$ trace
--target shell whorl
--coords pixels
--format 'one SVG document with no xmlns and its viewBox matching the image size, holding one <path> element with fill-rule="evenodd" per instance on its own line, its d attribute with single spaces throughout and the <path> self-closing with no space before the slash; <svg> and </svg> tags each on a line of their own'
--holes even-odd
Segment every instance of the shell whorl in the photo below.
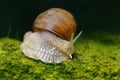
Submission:
<svg viewBox="0 0 120 80">
<path fill-rule="evenodd" d="M 69 54 L 70 56 L 73 52 L 74 51 L 73 44 L 68 41 L 62 39 L 52 33 L 44 31 L 40 31 L 42 32 L 27 32 L 24 36 L 24 40 L 22 44 L 21 45 L 21 49 L 27 57 L 34 58 L 32 59 L 40 60 L 47 63 L 60 63 L 62 62 L 69 57 Z M 70 47 L 67 46 L 72 46 Z"/>
<path fill-rule="evenodd" d="M 76 28 L 76 22 L 73 15 L 69 12 L 63 9 L 59 8 L 53 8 L 49 9 L 42 13 L 37 16 L 33 24 L 33 31 L 36 31 L 34 32 L 38 31 L 45 30 L 53 33 L 61 38 L 65 40 L 69 40 L 68 41 L 70 40 L 73 33 L 75 32 Z"/>
</svg>

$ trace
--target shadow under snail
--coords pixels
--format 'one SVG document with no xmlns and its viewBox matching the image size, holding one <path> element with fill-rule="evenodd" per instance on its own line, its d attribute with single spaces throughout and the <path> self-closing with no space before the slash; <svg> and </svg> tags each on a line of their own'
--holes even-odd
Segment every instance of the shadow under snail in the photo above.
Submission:
<svg viewBox="0 0 120 80">
<path fill-rule="evenodd" d="M 33 24 L 33 32 L 31 31 L 29 31 L 25 33 L 23 42 L 20 47 L 22 51 L 27 57 L 32 58 L 36 60 L 41 60 L 42 62 L 49 63 L 60 63 L 67 59 L 68 58 L 72 58 L 72 54 L 74 53 L 74 47 L 73 45 L 74 43 L 80 35 L 81 35 L 82 31 L 73 39 L 74 34 L 76 29 L 76 22 L 72 14 L 69 12 L 63 9 L 59 8 L 51 8 L 42 13 L 37 16 Z"/>
</svg>

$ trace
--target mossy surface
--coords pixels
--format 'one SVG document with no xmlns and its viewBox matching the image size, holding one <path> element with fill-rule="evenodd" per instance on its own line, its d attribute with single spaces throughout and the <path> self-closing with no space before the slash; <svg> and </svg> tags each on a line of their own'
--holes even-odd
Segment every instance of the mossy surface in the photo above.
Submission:
<svg viewBox="0 0 120 80">
<path fill-rule="evenodd" d="M 0 80 L 120 80 L 120 35 L 118 34 L 112 34 L 104 32 L 92 32 L 94 33 L 84 34 L 75 44 L 75 52 L 73 55 L 73 59 L 69 59 L 60 64 L 48 64 L 25 57 L 25 56 L 21 51 L 19 47 L 21 43 L 19 40 L 17 40 L 9 38 L 1 38 L 0 41 Z"/>
</svg>

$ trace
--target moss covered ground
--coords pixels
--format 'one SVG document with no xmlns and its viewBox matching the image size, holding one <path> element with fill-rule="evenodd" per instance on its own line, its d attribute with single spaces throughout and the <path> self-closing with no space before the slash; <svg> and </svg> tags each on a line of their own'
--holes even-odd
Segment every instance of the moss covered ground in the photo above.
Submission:
<svg viewBox="0 0 120 80">
<path fill-rule="evenodd" d="M 0 80 L 120 80 L 120 34 L 113 34 L 105 32 L 90 32 L 92 33 L 85 34 L 83 33 L 82 37 L 79 38 L 75 44 L 75 52 L 73 55 L 73 59 L 69 59 L 60 64 L 48 64 L 25 57 L 23 53 L 21 51 L 19 47 L 21 43 L 21 41 L 19 40 L 8 38 L 0 38 Z"/>
</svg>

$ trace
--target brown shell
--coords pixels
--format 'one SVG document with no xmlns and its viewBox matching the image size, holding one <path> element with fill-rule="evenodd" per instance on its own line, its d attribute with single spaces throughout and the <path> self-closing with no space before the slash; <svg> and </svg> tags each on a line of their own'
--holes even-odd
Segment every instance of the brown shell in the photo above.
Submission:
<svg viewBox="0 0 120 80">
<path fill-rule="evenodd" d="M 53 33 L 61 38 L 66 40 L 70 40 L 73 33 L 75 32 L 76 28 L 76 22 L 72 14 L 69 12 L 63 9 L 59 8 L 52 8 L 44 12 L 37 16 L 34 22 L 33 27 L 33 31 L 37 32 L 35 31 L 45 30 L 49 31 Z"/>
</svg>

